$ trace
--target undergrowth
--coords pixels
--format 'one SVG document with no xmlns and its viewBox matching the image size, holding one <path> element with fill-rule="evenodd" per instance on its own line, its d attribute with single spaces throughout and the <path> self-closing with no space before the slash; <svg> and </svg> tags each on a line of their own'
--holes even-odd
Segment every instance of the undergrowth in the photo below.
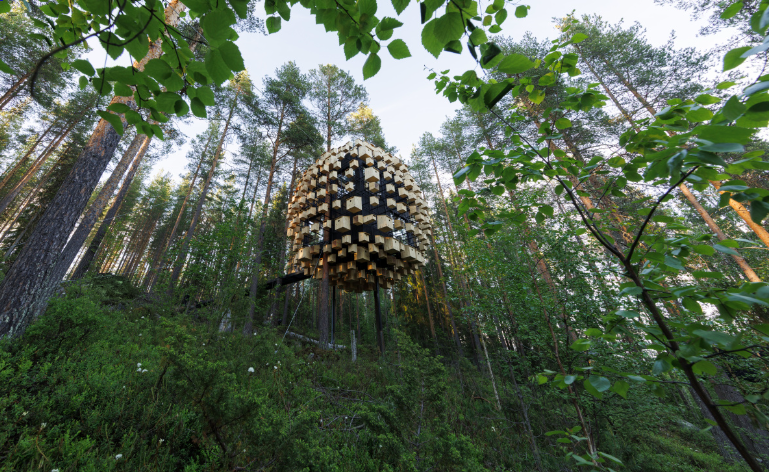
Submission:
<svg viewBox="0 0 769 472">
<path fill-rule="evenodd" d="M 96 284 L 89 282 L 68 288 L 68 294 L 52 301 L 45 315 L 29 328 L 22 339 L 3 342 L 0 348 L 0 471 L 214 471 L 237 470 L 309 471 L 523 471 L 536 470 L 522 426 L 494 407 L 486 379 L 466 360 L 461 364 L 432 354 L 398 332 L 385 360 L 380 360 L 373 346 L 359 346 L 359 361 L 352 363 L 347 351 L 325 352 L 280 338 L 282 334 L 265 327 L 246 340 L 238 334 L 219 333 L 214 325 L 163 307 L 132 302 L 136 292 L 113 281 Z M 607 451 L 625 460 L 626 470 L 647 471 L 740 470 L 721 461 L 708 435 L 685 436 L 672 427 L 652 433 L 616 432 L 603 442 Z M 544 469 L 568 470 L 562 451 L 538 431 Z M 503 410 L 515 410 L 515 404 L 504 402 Z"/>
</svg>

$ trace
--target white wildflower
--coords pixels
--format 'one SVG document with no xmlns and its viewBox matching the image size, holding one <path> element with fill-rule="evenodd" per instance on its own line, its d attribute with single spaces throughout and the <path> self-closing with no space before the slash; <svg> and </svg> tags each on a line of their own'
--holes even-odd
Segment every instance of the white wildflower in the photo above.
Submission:
<svg viewBox="0 0 769 472">
<path fill-rule="evenodd" d="M 144 373 L 148 372 L 148 370 L 146 369 L 142 369 L 141 372 Z"/>
<path fill-rule="evenodd" d="M 278 366 L 274 366 L 274 369 L 277 370 L 278 368 Z"/>
<path fill-rule="evenodd" d="M 141 333 L 137 336 L 141 337 L 143 335 Z"/>
<path fill-rule="evenodd" d="M 51 472 L 59 472 L 59 469 L 52 469 Z"/>
<path fill-rule="evenodd" d="M 141 363 L 137 363 L 137 367 L 141 368 L 142 364 Z"/>
<path fill-rule="evenodd" d="M 115 456 L 115 460 L 118 460 L 122 458 L 123 456 L 122 454 L 118 454 Z"/>
<path fill-rule="evenodd" d="M 28 413 L 28 411 L 26 411 L 22 413 L 22 416 L 26 416 Z"/>
<path fill-rule="evenodd" d="M 254 373 L 255 371 L 253 367 L 249 367 L 248 370 L 249 373 Z"/>
<path fill-rule="evenodd" d="M 162 444 L 164 441 L 165 440 L 161 438 L 160 440 L 159 438 L 159 444 Z"/>
<path fill-rule="evenodd" d="M 46 424 L 45 422 L 41 424 L 41 428 L 45 428 L 47 426 L 47 422 Z"/>
</svg>

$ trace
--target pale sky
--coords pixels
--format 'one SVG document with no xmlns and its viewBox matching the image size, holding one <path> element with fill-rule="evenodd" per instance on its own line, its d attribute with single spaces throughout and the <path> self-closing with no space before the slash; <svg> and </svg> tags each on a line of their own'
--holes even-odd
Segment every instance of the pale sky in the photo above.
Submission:
<svg viewBox="0 0 769 472">
<path fill-rule="evenodd" d="M 347 62 L 335 33 L 326 33 L 322 25 L 317 25 L 307 9 L 298 4 L 292 8 L 291 20 L 283 23 L 281 31 L 272 35 L 242 34 L 237 43 L 243 55 L 246 66 L 254 82 L 260 86 L 261 79 L 287 61 L 294 60 L 305 73 L 319 64 L 332 63 L 350 72 L 368 90 L 371 108 L 380 118 L 387 142 L 398 147 L 400 153 L 406 156 L 422 134 L 428 131 L 436 134 L 442 122 L 455 111 L 458 105 L 434 93 L 434 84 L 426 79 L 430 69 L 441 70 L 450 69 L 459 73 L 475 66 L 467 52 L 459 55 L 444 52 L 437 60 L 422 47 L 420 38 L 421 28 L 419 10 L 413 3 L 398 17 L 390 3 L 382 0 L 376 15 L 395 17 L 405 24 L 396 30 L 392 39 L 402 38 L 409 47 L 412 57 L 395 61 L 384 48 L 380 53 L 382 68 L 375 77 L 363 81 L 362 68 L 366 58 L 360 54 Z M 688 13 L 674 8 L 655 5 L 652 0 L 618 1 L 594 0 L 553 0 L 531 4 L 528 18 L 516 19 L 511 8 L 502 33 L 519 40 L 527 30 L 540 39 L 555 37 L 557 33 L 553 27 L 552 18 L 564 16 L 574 10 L 577 15 L 598 13 L 608 22 L 614 23 L 624 19 L 628 25 L 638 20 L 647 30 L 647 37 L 653 45 L 662 45 L 674 30 L 677 36 L 676 47 L 694 46 L 703 50 L 714 46 L 717 40 L 712 37 L 698 37 L 697 33 L 702 22 L 692 22 Z M 175 178 L 184 170 L 186 149 L 182 148 L 156 164 L 156 170 L 170 171 Z M 203 121 L 196 119 L 193 125 L 183 127 L 189 138 L 204 129 Z"/>
</svg>

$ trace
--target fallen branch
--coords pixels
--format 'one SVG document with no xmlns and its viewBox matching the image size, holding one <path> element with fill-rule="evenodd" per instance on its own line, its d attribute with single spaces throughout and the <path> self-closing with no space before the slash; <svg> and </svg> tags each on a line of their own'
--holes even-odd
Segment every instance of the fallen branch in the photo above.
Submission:
<svg viewBox="0 0 769 472">
<path fill-rule="evenodd" d="M 301 341 L 312 343 L 318 345 L 320 345 L 319 341 L 300 334 L 289 331 L 285 334 L 288 336 L 297 339 Z M 328 348 L 336 350 L 337 349 L 346 349 L 346 346 L 337 344 L 335 345 L 328 344 L 324 347 L 328 349 Z"/>
</svg>

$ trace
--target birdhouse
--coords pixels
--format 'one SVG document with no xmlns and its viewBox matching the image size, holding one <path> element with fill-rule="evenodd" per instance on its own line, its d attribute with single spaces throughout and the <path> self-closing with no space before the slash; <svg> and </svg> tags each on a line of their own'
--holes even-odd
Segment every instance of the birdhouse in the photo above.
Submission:
<svg viewBox="0 0 769 472">
<path fill-rule="evenodd" d="M 334 230 L 341 232 L 346 232 L 351 230 L 350 221 L 349 216 L 341 216 L 335 220 Z"/>
<path fill-rule="evenodd" d="M 379 231 L 384 232 L 389 232 L 393 231 L 393 220 L 389 216 L 383 215 L 377 215 L 377 226 Z"/>
<path fill-rule="evenodd" d="M 349 198 L 346 202 L 346 210 L 352 213 L 360 213 L 363 209 L 362 198 L 358 196 L 354 196 Z"/>
<path fill-rule="evenodd" d="M 324 256 L 328 264 L 329 284 L 350 291 L 360 292 L 373 289 L 377 283 L 382 287 L 391 287 L 400 277 L 411 274 L 425 263 L 424 252 L 430 229 L 420 196 L 407 167 L 398 158 L 371 144 L 358 140 L 325 153 L 305 171 L 295 187 L 295 193 L 288 206 L 287 235 L 290 239 L 292 254 L 289 260 L 289 266 L 309 276 L 323 277 L 323 270 L 314 271 Z"/>
</svg>

